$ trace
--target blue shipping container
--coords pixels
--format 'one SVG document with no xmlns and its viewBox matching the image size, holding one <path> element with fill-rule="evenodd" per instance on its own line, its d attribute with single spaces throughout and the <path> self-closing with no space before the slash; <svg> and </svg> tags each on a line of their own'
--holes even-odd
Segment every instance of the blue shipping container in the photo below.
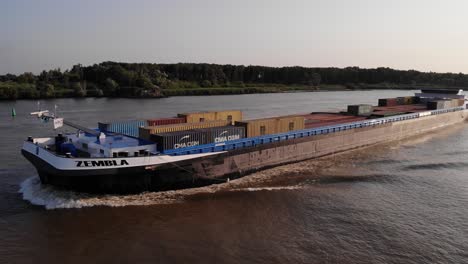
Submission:
<svg viewBox="0 0 468 264">
<path fill-rule="evenodd" d="M 109 132 L 117 133 L 134 137 L 138 137 L 139 135 L 139 127 L 146 126 L 147 126 L 147 121 L 145 120 L 134 120 L 128 121 L 119 121 L 104 123 L 99 122 L 98 125 L 99 130 Z"/>
</svg>

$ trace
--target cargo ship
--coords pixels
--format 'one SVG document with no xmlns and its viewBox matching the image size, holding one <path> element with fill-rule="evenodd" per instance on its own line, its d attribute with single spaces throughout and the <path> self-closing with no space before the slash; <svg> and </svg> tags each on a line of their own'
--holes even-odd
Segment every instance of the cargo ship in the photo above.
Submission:
<svg viewBox="0 0 468 264">
<path fill-rule="evenodd" d="M 76 128 L 76 133 L 62 134 L 52 137 L 29 137 L 23 142 L 22 153 L 35 167 L 42 183 L 77 191 L 99 193 L 132 193 L 187 188 L 222 182 L 244 176 L 262 169 L 301 161 L 376 144 L 405 138 L 428 132 L 465 121 L 467 114 L 465 97 L 461 91 L 439 90 L 423 90 L 414 96 L 379 99 L 378 105 L 349 105 L 346 110 L 337 113 L 317 112 L 249 120 L 244 120 L 240 110 L 187 113 L 179 114 L 175 117 L 128 121 L 102 122 L 95 128 L 87 128 L 63 119 L 46 110 L 30 113 L 42 119 L 52 119 L 56 128 L 65 125 Z"/>
</svg>

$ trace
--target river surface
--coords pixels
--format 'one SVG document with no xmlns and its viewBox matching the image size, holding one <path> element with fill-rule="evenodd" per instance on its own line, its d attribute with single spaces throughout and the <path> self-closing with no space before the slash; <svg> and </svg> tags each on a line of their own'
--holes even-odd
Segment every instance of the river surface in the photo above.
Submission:
<svg viewBox="0 0 468 264">
<path fill-rule="evenodd" d="M 20 155 L 21 142 L 29 136 L 51 136 L 50 124 L 41 123 L 27 114 L 37 109 L 36 101 L 0 102 L 0 263 L 468 263 L 468 126 L 461 124 L 451 128 L 401 141 L 266 170 L 231 182 L 194 189 L 121 196 L 113 195 L 91 195 L 60 190 L 39 184 L 34 168 Z M 59 115 L 84 125 L 95 127 L 97 121 L 171 116 L 178 112 L 221 109 L 242 109 L 247 118 L 343 109 L 347 103 L 376 103 L 377 99 L 412 94 L 408 91 L 366 91 L 344 92 L 327 92 L 195 97 L 177 97 L 162 99 L 62 99 L 41 101 L 42 108 L 53 109 L 56 103 Z M 18 116 L 11 118 L 11 107 L 16 109 Z"/>
</svg>

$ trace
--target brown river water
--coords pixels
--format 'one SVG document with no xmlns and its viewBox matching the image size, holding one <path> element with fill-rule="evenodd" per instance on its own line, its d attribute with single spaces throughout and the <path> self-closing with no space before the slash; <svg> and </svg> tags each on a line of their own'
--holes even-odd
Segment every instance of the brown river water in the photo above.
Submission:
<svg viewBox="0 0 468 264">
<path fill-rule="evenodd" d="M 20 154 L 21 143 L 28 135 L 37 136 L 52 135 L 51 124 L 41 123 L 27 114 L 37 108 L 36 101 L 0 101 L 0 263 L 468 263 L 468 127 L 464 124 L 404 140 L 267 170 L 227 183 L 192 189 L 131 195 L 92 195 L 61 190 L 40 184 L 34 169 Z M 177 97 L 162 99 L 61 99 L 40 101 L 43 108 L 52 109 L 57 103 L 60 116 L 93 128 L 98 121 L 169 116 L 179 112 L 218 109 L 241 109 L 250 118 L 316 111 L 339 110 L 352 103 L 376 103 L 378 98 L 412 95 L 411 91 L 356 91 L 193 97 Z M 13 119 L 10 114 L 14 106 L 18 115 Z"/>
</svg>

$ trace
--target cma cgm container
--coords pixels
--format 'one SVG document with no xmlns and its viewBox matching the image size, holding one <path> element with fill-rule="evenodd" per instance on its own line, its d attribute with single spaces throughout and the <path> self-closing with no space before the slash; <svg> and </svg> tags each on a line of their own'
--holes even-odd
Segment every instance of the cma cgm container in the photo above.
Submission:
<svg viewBox="0 0 468 264">
<path fill-rule="evenodd" d="M 182 113 L 178 114 L 178 117 L 185 118 L 187 123 L 193 123 L 209 121 L 220 120 L 225 120 L 233 122 L 242 120 L 242 112 L 238 110 L 229 110 L 225 111 L 218 111 L 204 112 Z"/>
<path fill-rule="evenodd" d="M 206 137 L 207 143 L 218 143 L 245 138 L 245 129 L 244 127 L 232 126 L 226 126 L 224 127 L 218 127 L 212 128 L 200 129 L 194 130 L 199 132 L 206 133 Z"/>
<path fill-rule="evenodd" d="M 161 126 L 157 126 L 139 127 L 139 137 L 143 139 L 149 140 L 151 134 L 156 134 L 173 132 L 190 130 L 214 127 L 220 127 L 229 125 L 232 122 L 228 121 L 219 120 L 217 121 L 210 121 L 195 123 L 187 123 L 168 125 Z"/>
<path fill-rule="evenodd" d="M 100 131 L 111 132 L 117 133 L 134 137 L 139 137 L 139 127 L 143 127 L 147 126 L 147 121 L 145 120 L 134 120 L 130 121 L 119 121 L 102 123 L 100 122 L 98 123 L 98 127 Z"/>
<path fill-rule="evenodd" d="M 184 123 L 186 122 L 185 118 L 181 117 L 174 117 L 170 118 L 166 118 L 152 119 L 147 120 L 148 126 L 159 126 L 164 125 L 177 124 Z"/>
<path fill-rule="evenodd" d="M 254 137 L 264 135 L 286 132 L 296 130 L 304 129 L 304 120 L 305 120 L 303 116 L 287 116 L 289 117 L 270 118 L 264 119 L 248 120 L 235 122 L 235 125 L 244 127 L 246 130 L 246 137 Z"/>
<path fill-rule="evenodd" d="M 150 140 L 157 144 L 157 150 L 162 152 L 166 150 L 175 149 L 206 144 L 206 133 L 197 131 L 180 131 L 178 132 L 154 134 L 151 135 Z"/>
</svg>

